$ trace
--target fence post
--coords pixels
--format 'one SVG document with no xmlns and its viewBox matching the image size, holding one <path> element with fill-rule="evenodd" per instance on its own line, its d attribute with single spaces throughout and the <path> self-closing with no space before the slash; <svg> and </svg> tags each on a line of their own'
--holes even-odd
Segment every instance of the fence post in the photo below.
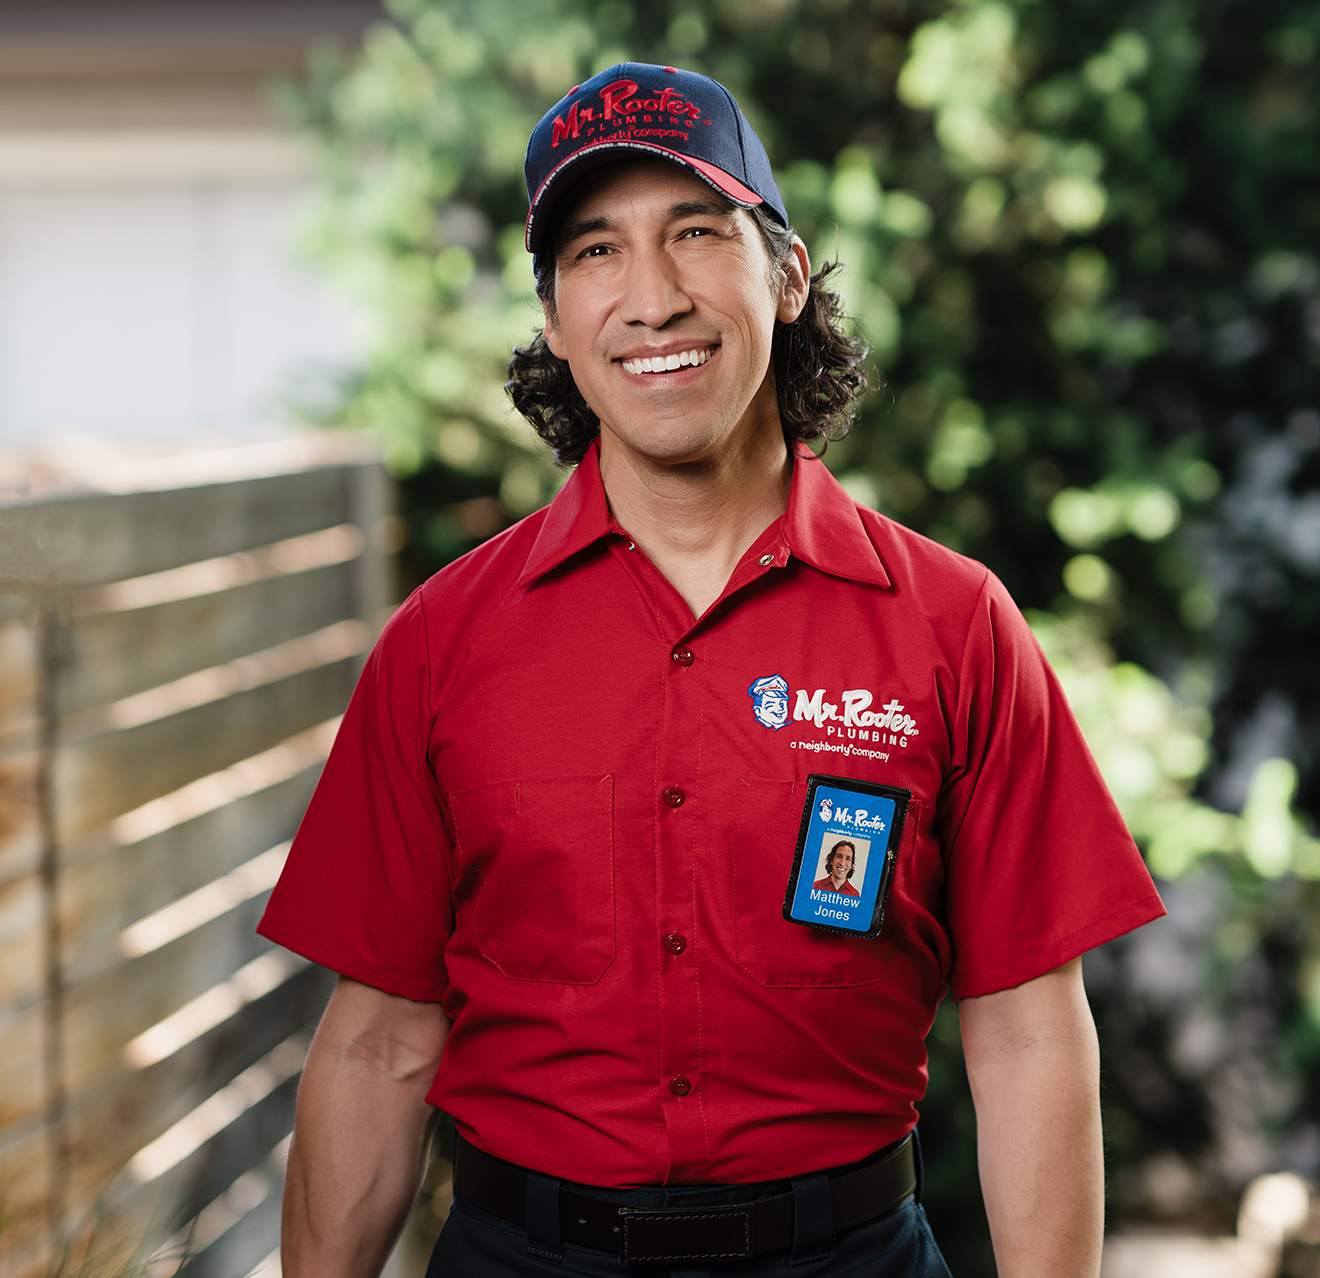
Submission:
<svg viewBox="0 0 1320 1278">
<path fill-rule="evenodd" d="M 389 577 L 389 554 L 398 547 L 393 545 L 393 486 L 383 467 L 378 462 L 355 465 L 352 474 L 352 501 L 354 521 L 362 531 L 364 540 L 363 552 L 356 565 L 355 586 L 357 615 L 372 629 L 373 638 L 382 626 L 386 610 L 393 600 L 393 584 Z"/>
<path fill-rule="evenodd" d="M 38 651 L 38 696 L 39 730 L 37 789 L 41 841 L 40 860 L 45 998 L 45 1029 L 43 1061 L 48 1147 L 48 1173 L 47 1214 L 53 1238 L 58 1239 L 65 1222 L 70 1163 L 66 1124 L 67 1095 L 65 1078 L 64 977 L 59 904 L 60 857 L 53 777 L 58 746 L 59 704 L 59 672 L 69 655 L 69 593 L 58 589 L 53 576 L 38 601 L 35 621 Z"/>
</svg>

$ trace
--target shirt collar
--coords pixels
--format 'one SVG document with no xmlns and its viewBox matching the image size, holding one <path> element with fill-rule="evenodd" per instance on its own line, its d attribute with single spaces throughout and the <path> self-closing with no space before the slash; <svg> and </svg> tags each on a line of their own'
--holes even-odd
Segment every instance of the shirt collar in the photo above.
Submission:
<svg viewBox="0 0 1320 1278">
<path fill-rule="evenodd" d="M 580 462 L 549 506 L 518 582 L 520 589 L 559 566 L 572 556 L 608 534 L 620 532 L 609 510 L 599 469 L 599 443 L 594 440 Z"/>
<path fill-rule="evenodd" d="M 818 570 L 834 576 L 889 588 L 891 581 L 855 505 L 824 465 L 805 445 L 797 445 L 788 506 L 782 525 L 789 552 Z M 599 444 L 595 441 L 548 508 L 517 585 L 522 589 L 606 535 L 622 533 L 609 511 L 599 468 Z"/>
<path fill-rule="evenodd" d="M 854 502 L 817 456 L 800 443 L 794 448 L 796 458 L 784 526 L 789 551 L 799 559 L 827 574 L 888 588 L 892 583 Z"/>
</svg>

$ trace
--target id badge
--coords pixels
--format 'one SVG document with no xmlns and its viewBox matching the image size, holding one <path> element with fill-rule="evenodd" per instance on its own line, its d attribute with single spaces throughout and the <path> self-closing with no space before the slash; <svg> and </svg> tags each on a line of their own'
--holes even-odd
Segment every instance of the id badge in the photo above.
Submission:
<svg viewBox="0 0 1320 1278">
<path fill-rule="evenodd" d="M 807 779 L 807 794 L 783 910 L 786 921 L 851 936 L 874 937 L 879 936 L 911 790 L 821 774 L 810 774 Z"/>
</svg>

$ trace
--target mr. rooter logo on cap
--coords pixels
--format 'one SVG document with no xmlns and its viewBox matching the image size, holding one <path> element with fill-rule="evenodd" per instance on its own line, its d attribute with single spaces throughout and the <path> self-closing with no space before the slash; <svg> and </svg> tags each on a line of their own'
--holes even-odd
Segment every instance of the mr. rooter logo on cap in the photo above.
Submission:
<svg viewBox="0 0 1320 1278">
<path fill-rule="evenodd" d="M 568 138 L 590 137 L 608 128 L 610 132 L 626 127 L 637 137 L 681 137 L 686 142 L 690 126 L 702 118 L 702 108 L 685 100 L 675 88 L 666 85 L 656 96 L 638 96 L 639 84 L 632 79 L 620 79 L 602 87 L 596 97 L 600 105 L 584 105 L 590 98 L 574 101 L 566 113 L 556 115 L 552 123 L 551 146 L 555 149 Z M 658 132 L 654 129 L 639 129 L 635 126 L 658 124 L 678 128 L 679 132 Z"/>
</svg>

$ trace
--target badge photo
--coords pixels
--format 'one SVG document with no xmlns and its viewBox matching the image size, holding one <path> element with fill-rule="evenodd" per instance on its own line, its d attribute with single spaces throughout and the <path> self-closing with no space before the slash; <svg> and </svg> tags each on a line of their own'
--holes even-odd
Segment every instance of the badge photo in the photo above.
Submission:
<svg viewBox="0 0 1320 1278">
<path fill-rule="evenodd" d="M 786 921 L 845 935 L 874 938 L 881 932 L 884 909 L 892 882 L 894 864 L 911 790 L 821 774 L 811 774 L 783 909 Z"/>
</svg>

